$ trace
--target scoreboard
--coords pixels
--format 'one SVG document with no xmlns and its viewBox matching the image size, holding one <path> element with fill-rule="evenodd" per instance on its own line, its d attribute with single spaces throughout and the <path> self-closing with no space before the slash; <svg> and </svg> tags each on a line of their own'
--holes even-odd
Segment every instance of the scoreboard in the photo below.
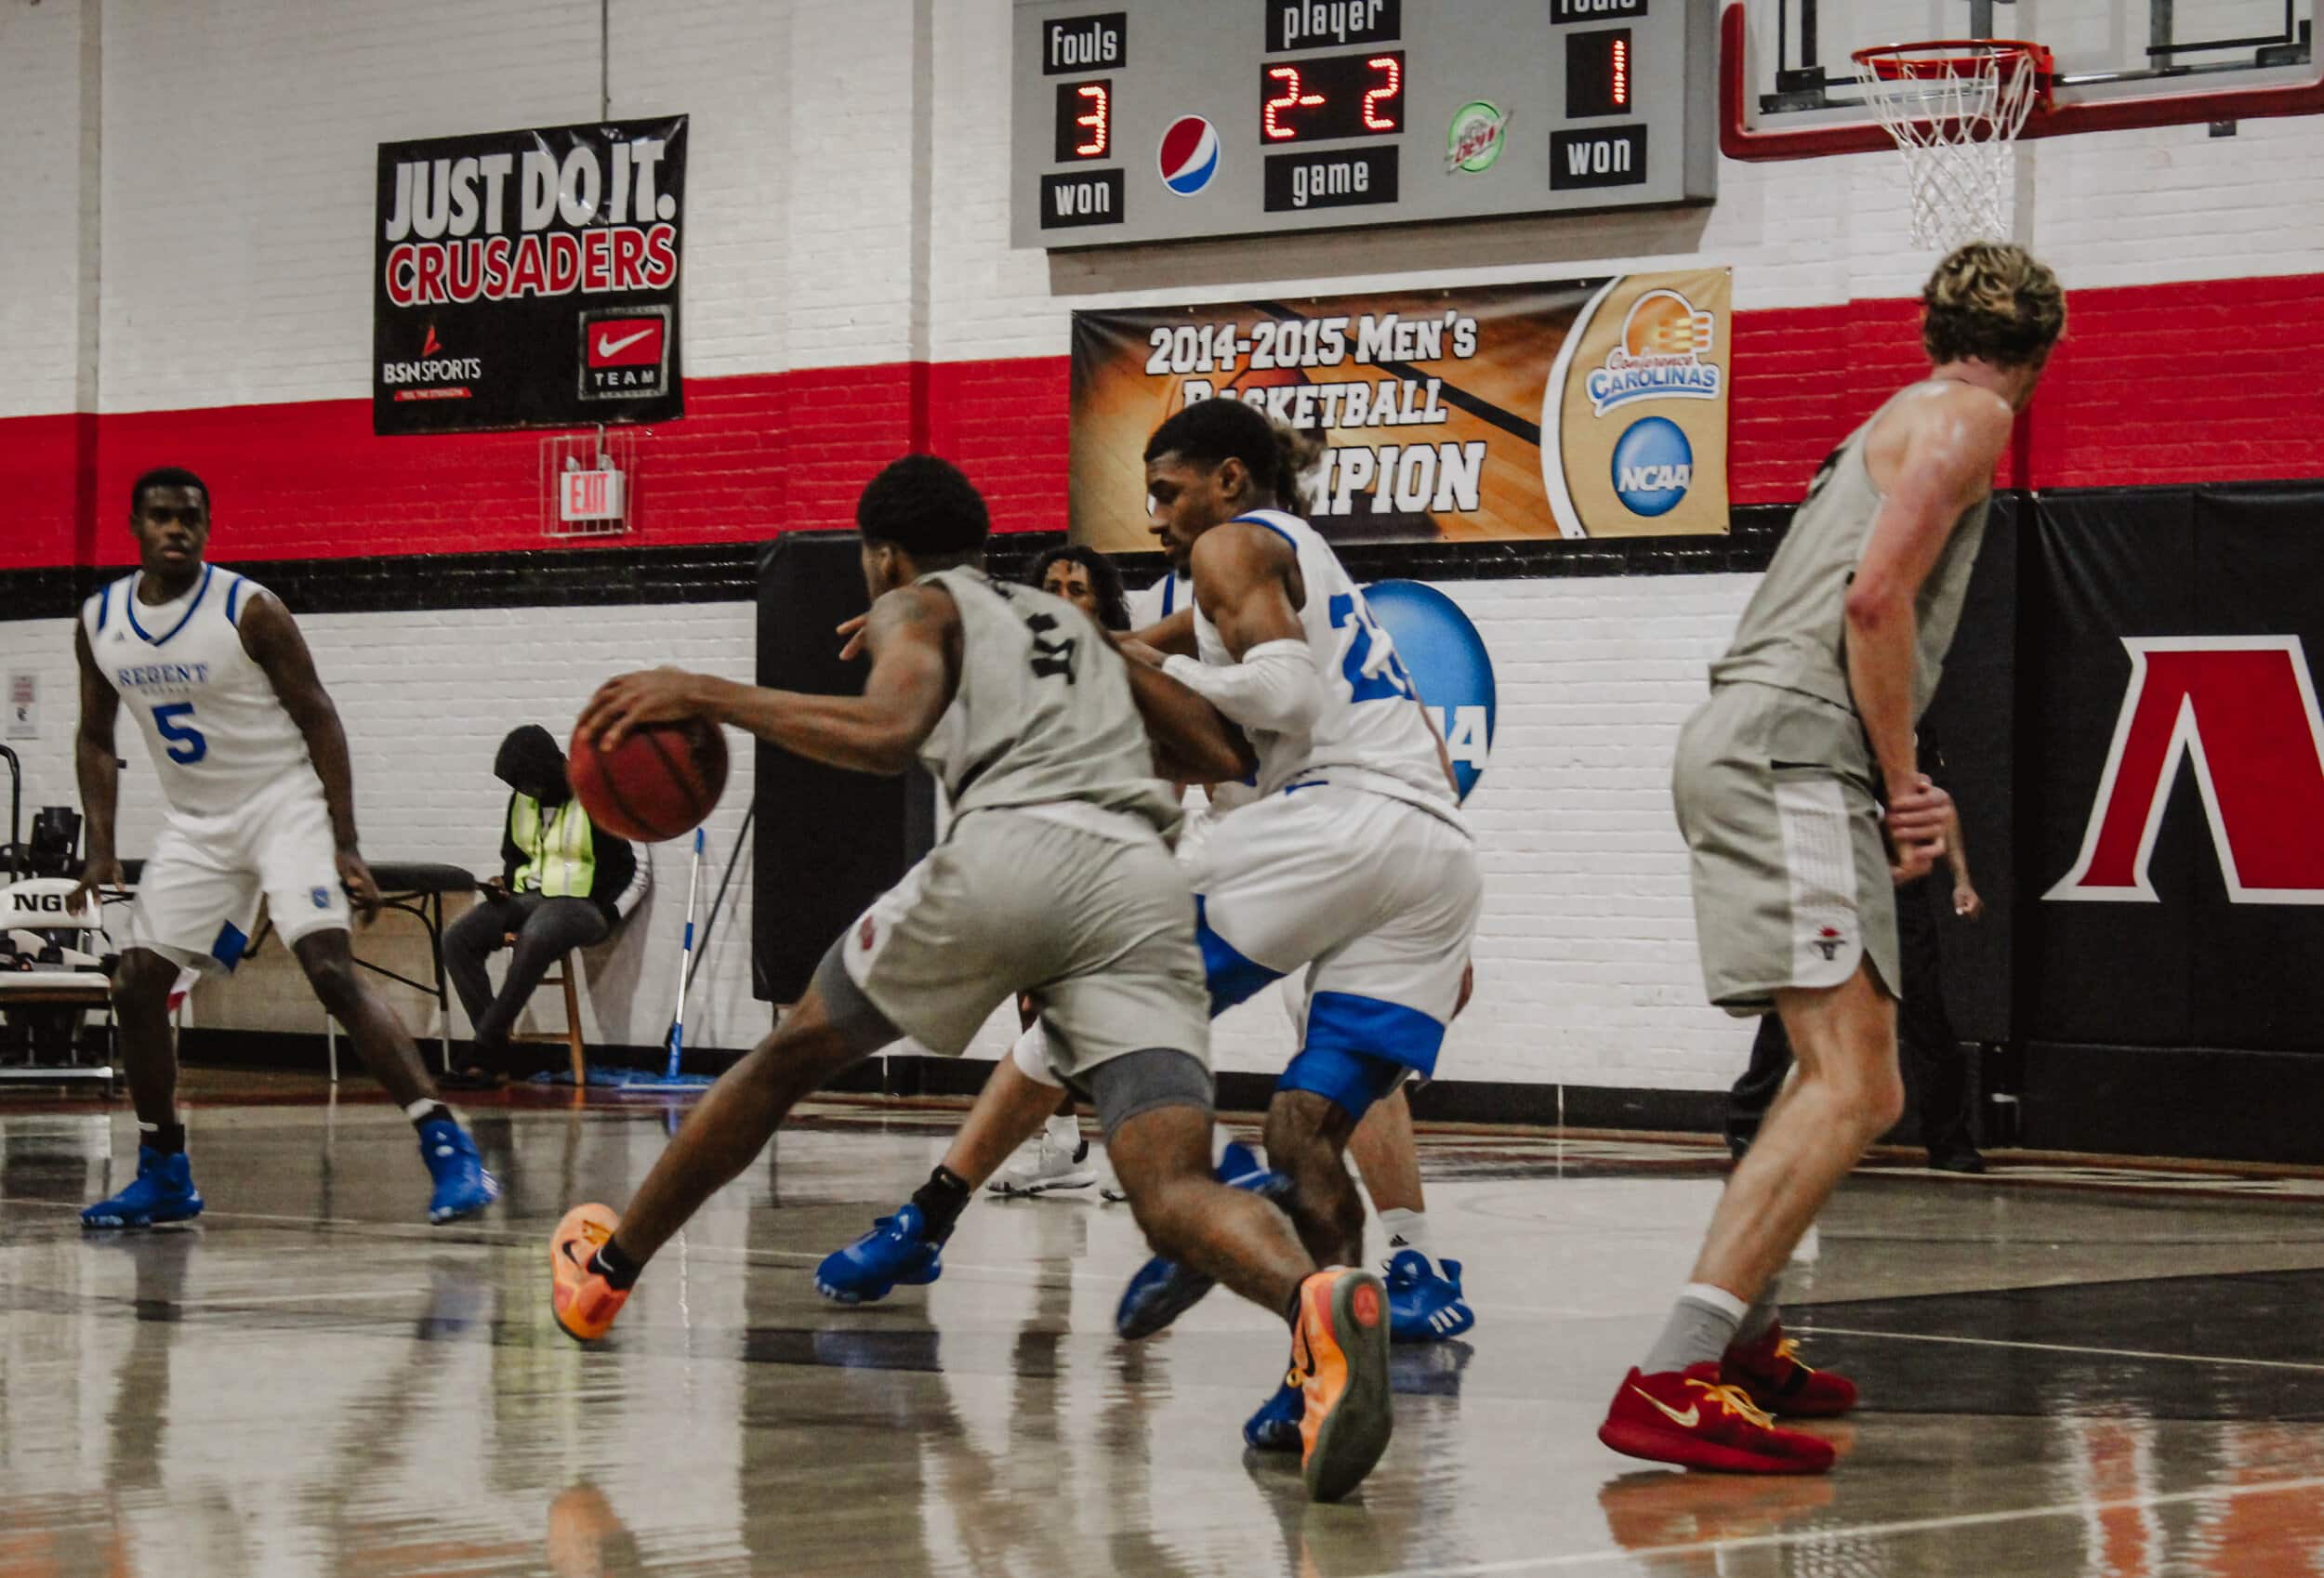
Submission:
<svg viewBox="0 0 2324 1578">
<path fill-rule="evenodd" d="M 1064 248 L 1710 201 L 1716 192 L 1714 0 L 1016 0 L 1013 24 L 1012 244 Z"/>
</svg>

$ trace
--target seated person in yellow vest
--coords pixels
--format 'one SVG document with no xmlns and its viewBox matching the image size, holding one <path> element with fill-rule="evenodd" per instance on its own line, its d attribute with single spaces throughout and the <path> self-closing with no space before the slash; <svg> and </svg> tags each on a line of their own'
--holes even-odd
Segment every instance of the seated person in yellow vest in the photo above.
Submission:
<svg viewBox="0 0 2324 1578">
<path fill-rule="evenodd" d="M 564 756 L 548 730 L 530 724 L 509 732 L 499 747 L 493 771 L 511 791 L 504 824 L 502 874 L 482 885 L 483 899 L 447 928 L 442 941 L 446 970 L 472 1024 L 475 1050 L 469 1065 L 444 1082 L 461 1088 L 491 1088 L 510 1075 L 525 1072 L 509 1044 L 509 1032 L 545 973 L 569 950 L 603 941 L 643 896 L 649 878 L 628 842 L 596 828 L 569 788 Z M 485 965 L 511 934 L 516 938 L 505 982 L 495 995 Z"/>
</svg>

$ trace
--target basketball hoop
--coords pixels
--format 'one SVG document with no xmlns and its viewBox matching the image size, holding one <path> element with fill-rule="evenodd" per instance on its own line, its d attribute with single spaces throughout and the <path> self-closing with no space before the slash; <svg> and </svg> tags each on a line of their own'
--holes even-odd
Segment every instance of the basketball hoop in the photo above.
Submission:
<svg viewBox="0 0 2324 1578">
<path fill-rule="evenodd" d="M 1918 245 L 1947 249 L 1975 239 L 2007 240 L 2012 227 L 2002 206 L 2011 188 L 2006 178 L 2014 140 L 2037 101 L 2047 106 L 2053 71 L 2051 53 L 2039 43 L 1987 38 L 1937 40 L 1868 47 L 1852 52 L 1867 99 L 1904 157 L 1912 215 L 1912 241 Z"/>
</svg>

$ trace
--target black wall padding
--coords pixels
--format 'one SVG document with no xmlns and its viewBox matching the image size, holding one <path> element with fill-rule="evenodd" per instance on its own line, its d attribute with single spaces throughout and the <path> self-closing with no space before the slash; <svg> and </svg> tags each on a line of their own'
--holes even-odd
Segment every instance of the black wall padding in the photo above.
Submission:
<svg viewBox="0 0 2324 1578">
<path fill-rule="evenodd" d="M 757 748 L 753 938 L 754 992 L 759 999 L 786 1004 L 799 999 L 829 943 L 926 848 L 926 835 L 908 831 L 929 822 L 927 778 L 887 778 L 840 770 L 760 742 Z M 791 533 L 776 539 L 760 557 L 758 586 L 758 684 L 814 694 L 860 694 L 868 662 L 840 663 L 835 626 L 867 609 L 856 536 L 852 533 Z"/>
</svg>

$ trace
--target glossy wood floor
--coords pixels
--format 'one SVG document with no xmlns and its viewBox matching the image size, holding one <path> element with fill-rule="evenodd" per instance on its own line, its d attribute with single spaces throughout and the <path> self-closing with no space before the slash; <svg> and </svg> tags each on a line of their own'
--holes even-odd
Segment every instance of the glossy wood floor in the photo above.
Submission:
<svg viewBox="0 0 2324 1578">
<path fill-rule="evenodd" d="M 11 1098 L 0 1114 L 0 1575 L 578 1574 L 1379 1575 L 2291 1574 L 2324 1571 L 2324 1230 L 2317 1177 L 2030 1166 L 1972 1180 L 1880 1167 L 1844 1190 L 1792 1277 L 1793 1319 L 1816 1359 L 1856 1374 L 1868 1406 L 1832 1432 L 1846 1455 L 1829 1479 L 1759 1480 L 1683 1476 L 1613 1456 L 1592 1438 L 1603 1406 L 1682 1278 L 1724 1169 L 1701 1144 L 1463 1134 L 1427 1141 L 1438 1248 L 1464 1262 L 1480 1324 L 1463 1342 L 1398 1350 L 1396 1442 L 1358 1500 L 1311 1507 L 1291 1465 L 1246 1457 L 1238 1427 L 1279 1372 L 1284 1339 L 1272 1318 L 1219 1294 L 1162 1339 L 1129 1348 L 1111 1335 L 1112 1302 L 1142 1253 L 1126 1208 L 1076 1198 L 977 1204 L 962 1221 L 939 1283 L 854 1312 L 819 1302 L 807 1269 L 907 1191 L 942 1152 L 944 1115 L 821 1107 L 659 1259 L 602 1352 L 567 1343 L 547 1313 L 544 1232 L 570 1201 L 622 1198 L 666 1140 L 660 1104 L 553 1107 L 527 1095 L 469 1109 L 508 1198 L 482 1222 L 430 1230 L 410 1128 L 380 1103 L 325 1099 L 319 1081 L 209 1075 L 192 1129 L 208 1215 L 190 1230 L 84 1238 L 73 1211 L 125 1179 L 126 1115 Z"/>
</svg>

